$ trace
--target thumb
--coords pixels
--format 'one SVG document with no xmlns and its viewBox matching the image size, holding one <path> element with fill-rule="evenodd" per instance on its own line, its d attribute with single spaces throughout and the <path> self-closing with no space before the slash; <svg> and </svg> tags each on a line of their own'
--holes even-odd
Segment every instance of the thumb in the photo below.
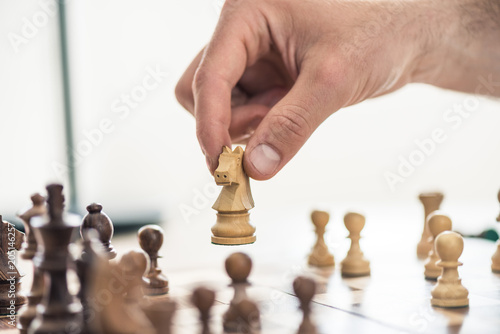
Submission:
<svg viewBox="0 0 500 334">
<path fill-rule="evenodd" d="M 332 100 L 331 93 L 325 92 L 325 88 L 315 87 L 315 79 L 301 72 L 290 92 L 272 108 L 263 119 L 248 142 L 244 160 L 245 171 L 251 177 L 257 180 L 266 180 L 274 176 L 284 166 L 290 161 L 320 124 L 332 113 L 338 109 L 326 100 Z"/>
</svg>

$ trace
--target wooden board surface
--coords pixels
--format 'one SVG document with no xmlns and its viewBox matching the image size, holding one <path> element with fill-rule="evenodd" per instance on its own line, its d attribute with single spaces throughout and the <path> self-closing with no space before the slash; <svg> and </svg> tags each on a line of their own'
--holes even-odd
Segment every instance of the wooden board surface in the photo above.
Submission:
<svg viewBox="0 0 500 334">
<path fill-rule="evenodd" d="M 207 224 L 198 224 L 191 226 L 168 225 L 165 229 L 165 246 L 160 253 L 166 257 L 159 261 L 170 280 L 171 295 L 179 304 L 174 320 L 174 333 L 199 333 L 198 313 L 188 302 L 192 288 L 201 285 L 212 287 L 217 291 L 217 302 L 213 309 L 212 321 L 214 333 L 222 333 L 221 317 L 227 308 L 233 293 L 223 267 L 224 257 L 234 251 L 244 251 L 250 254 L 255 264 L 250 278 L 252 285 L 248 290 L 248 295 L 258 301 L 262 316 L 262 333 L 294 333 L 302 319 L 297 300 L 293 294 L 291 283 L 298 274 L 313 276 L 318 282 L 318 292 L 314 299 L 313 316 L 321 333 L 500 333 L 500 275 L 490 273 L 490 258 L 495 248 L 494 242 L 477 239 L 466 239 L 464 252 L 460 260 L 465 264 L 459 270 L 464 284 L 470 292 L 470 307 L 465 309 L 443 309 L 430 307 L 430 291 L 435 283 L 424 280 L 423 263 L 417 260 L 415 250 L 419 235 L 409 241 L 404 238 L 382 237 L 387 233 L 373 232 L 391 230 L 391 219 L 381 221 L 376 229 L 369 229 L 363 232 L 362 248 L 371 262 L 372 276 L 359 278 L 342 278 L 339 265 L 329 270 L 320 270 L 307 266 L 306 261 L 308 252 L 314 239 L 313 233 L 303 234 L 303 230 L 312 229 L 306 215 L 281 218 L 294 227 L 287 232 L 295 236 L 290 240 L 277 237 L 281 221 L 258 225 L 257 236 L 262 238 L 255 244 L 242 247 L 227 247 L 210 245 Z M 326 240 L 333 251 L 337 265 L 341 261 L 349 245 L 344 233 Z M 116 237 L 115 244 L 119 254 L 137 246 L 135 235 Z M 0 329 L 7 334 L 18 332 L 8 329 L 5 319 Z M 182 239 L 188 230 L 195 239 Z M 341 231 L 336 221 L 330 230 Z M 419 223 L 415 218 L 414 231 L 419 230 Z M 29 264 L 21 263 L 23 268 L 29 268 Z M 304 221 L 300 223 L 289 223 L 294 220 Z"/>
</svg>

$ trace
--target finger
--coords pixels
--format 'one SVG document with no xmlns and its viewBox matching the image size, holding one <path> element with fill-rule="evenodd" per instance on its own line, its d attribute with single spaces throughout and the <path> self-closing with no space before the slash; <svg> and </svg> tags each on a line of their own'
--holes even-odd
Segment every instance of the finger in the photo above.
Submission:
<svg viewBox="0 0 500 334">
<path fill-rule="evenodd" d="M 335 86 L 330 78 L 328 85 L 314 75 L 302 72 L 296 83 L 287 95 L 270 110 L 259 125 L 247 145 L 244 162 L 245 170 L 250 177 L 259 180 L 265 180 L 271 178 L 285 165 L 289 162 L 319 125 L 332 113 L 340 108 L 341 102 L 330 89 Z"/>
<path fill-rule="evenodd" d="M 181 77 L 175 88 L 175 94 L 178 101 L 187 111 L 194 115 L 194 100 L 192 88 L 193 80 L 196 70 L 198 67 L 202 58 L 205 48 L 203 48 L 193 60 Z"/>
<path fill-rule="evenodd" d="M 252 65 L 261 53 L 269 51 L 259 46 L 260 36 L 255 34 L 252 27 L 246 26 L 242 19 L 236 19 L 237 15 L 232 12 L 233 16 L 221 18 L 212 39 L 206 49 L 193 81 L 194 107 L 197 126 L 197 134 L 200 145 L 206 157 L 208 166 L 212 173 L 217 168 L 217 162 L 223 146 L 231 146 L 229 131 L 231 120 L 231 91 L 241 77 L 247 65 Z"/>
</svg>

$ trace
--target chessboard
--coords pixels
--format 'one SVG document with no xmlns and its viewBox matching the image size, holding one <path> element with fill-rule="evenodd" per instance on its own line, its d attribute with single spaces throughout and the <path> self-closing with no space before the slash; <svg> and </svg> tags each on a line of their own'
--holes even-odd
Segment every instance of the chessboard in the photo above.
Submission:
<svg viewBox="0 0 500 334">
<path fill-rule="evenodd" d="M 321 333 L 500 333 L 500 275 L 491 272 L 491 256 L 496 249 L 495 242 L 477 238 L 466 238 L 459 271 L 463 284 L 469 291 L 470 307 L 449 309 L 430 306 L 431 290 L 437 282 L 425 280 L 423 261 L 416 258 L 416 245 L 420 236 L 423 218 L 392 213 L 388 215 L 386 209 L 367 214 L 367 225 L 362 234 L 361 248 L 370 261 L 371 275 L 362 277 L 342 277 L 339 265 L 349 248 L 349 241 L 339 213 L 327 227 L 326 242 L 335 257 L 335 267 L 319 268 L 307 265 L 307 257 L 314 242 L 313 227 L 308 216 L 311 208 L 296 208 L 255 211 L 252 221 L 257 227 L 257 241 L 253 244 L 241 246 L 223 246 L 210 244 L 210 227 L 214 220 L 214 214 L 208 210 L 189 225 L 170 222 L 163 225 L 165 236 L 158 263 L 169 280 L 170 290 L 167 298 L 176 301 L 177 307 L 172 322 L 172 333 L 183 334 L 201 333 L 198 310 L 191 304 L 191 294 L 196 287 L 203 286 L 216 291 L 216 302 L 212 308 L 211 327 L 213 333 L 223 333 L 222 316 L 228 308 L 234 292 L 224 268 L 224 258 L 235 252 L 244 252 L 252 258 L 253 265 L 249 280 L 251 284 L 247 289 L 247 295 L 257 303 L 261 317 L 261 334 L 296 333 L 302 319 L 299 303 L 292 288 L 292 281 L 299 275 L 313 278 L 318 286 L 313 300 L 311 317 Z M 127 251 L 138 248 L 137 234 L 116 235 L 113 242 L 119 257 Z M 30 264 L 20 259 L 19 265 L 25 272 L 23 285 L 30 286 Z M 18 333 L 3 318 L 0 327 L 5 334 Z"/>
</svg>

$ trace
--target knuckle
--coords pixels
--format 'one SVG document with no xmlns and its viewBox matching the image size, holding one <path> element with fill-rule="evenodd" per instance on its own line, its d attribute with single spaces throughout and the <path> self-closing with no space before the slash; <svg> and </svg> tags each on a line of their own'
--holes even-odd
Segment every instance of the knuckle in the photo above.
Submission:
<svg viewBox="0 0 500 334">
<path fill-rule="evenodd" d="M 195 73 L 192 84 L 192 88 L 193 92 L 197 92 L 201 86 L 202 87 L 208 81 L 210 76 L 208 72 L 203 67 L 199 67 L 197 71 Z"/>
<path fill-rule="evenodd" d="M 312 131 L 312 127 L 310 119 L 310 114 L 307 109 L 298 105 L 287 105 L 282 107 L 282 109 L 280 113 L 273 114 L 271 121 L 275 126 L 271 127 L 272 135 L 278 140 L 282 142 L 287 142 L 291 139 L 301 139 L 303 140 L 308 138 Z"/>
</svg>

